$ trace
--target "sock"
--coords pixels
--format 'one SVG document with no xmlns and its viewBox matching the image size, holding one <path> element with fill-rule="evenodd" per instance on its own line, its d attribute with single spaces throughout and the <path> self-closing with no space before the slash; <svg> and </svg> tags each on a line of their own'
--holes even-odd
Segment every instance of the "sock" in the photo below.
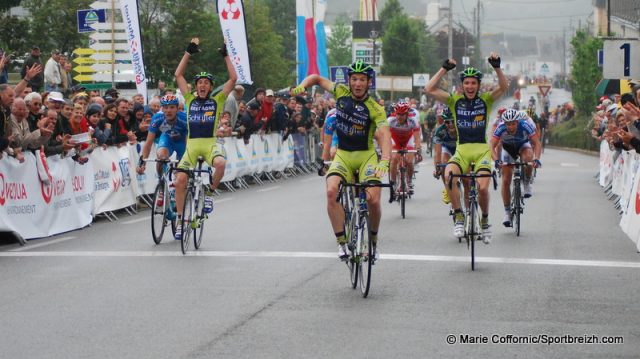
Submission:
<svg viewBox="0 0 640 359">
<path fill-rule="evenodd" d="M 335 233 L 337 243 L 340 244 L 346 244 L 347 240 L 345 236 L 345 232 L 343 231 Z"/>
</svg>

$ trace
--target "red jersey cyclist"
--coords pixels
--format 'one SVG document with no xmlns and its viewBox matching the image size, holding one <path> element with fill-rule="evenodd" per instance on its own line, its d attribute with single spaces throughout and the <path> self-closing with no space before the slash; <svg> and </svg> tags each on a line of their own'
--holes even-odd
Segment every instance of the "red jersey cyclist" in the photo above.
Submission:
<svg viewBox="0 0 640 359">
<path fill-rule="evenodd" d="M 416 150 L 417 156 L 413 153 L 406 153 L 407 175 L 407 183 L 411 195 L 413 192 L 413 185 L 412 180 L 414 169 L 414 164 L 416 157 L 419 163 L 422 160 L 421 149 L 419 116 L 414 113 L 415 109 L 410 108 L 410 104 L 404 101 L 400 101 L 394 105 L 394 113 L 387 120 L 391 134 L 392 142 L 392 150 L 397 151 L 402 149 L 409 150 Z M 396 183 L 397 172 L 400 159 L 400 154 L 395 151 L 392 155 L 390 167 L 390 182 Z"/>
</svg>

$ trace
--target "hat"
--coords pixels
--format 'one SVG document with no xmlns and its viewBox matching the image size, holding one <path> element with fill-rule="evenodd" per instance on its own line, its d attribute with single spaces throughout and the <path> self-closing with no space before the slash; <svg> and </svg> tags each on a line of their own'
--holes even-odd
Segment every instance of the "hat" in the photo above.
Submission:
<svg viewBox="0 0 640 359">
<path fill-rule="evenodd" d="M 105 95 L 108 95 L 114 98 L 117 98 L 119 96 L 119 92 L 114 88 L 110 88 L 105 91 Z"/>
<path fill-rule="evenodd" d="M 302 105 L 306 105 L 307 102 L 305 98 L 301 96 L 296 96 L 295 98 L 296 102 L 302 104 Z"/>
<path fill-rule="evenodd" d="M 265 95 L 268 96 L 274 96 L 274 93 L 272 89 L 267 89 Z"/>
<path fill-rule="evenodd" d="M 96 103 L 89 105 L 86 112 L 86 117 L 89 117 L 97 113 L 97 114 L 101 114 L 102 112 L 102 107 L 98 104 L 94 104 Z"/>
<path fill-rule="evenodd" d="M 53 101 L 63 103 L 65 102 L 65 100 L 60 92 L 53 91 L 49 93 L 48 98 L 49 101 Z"/>
<path fill-rule="evenodd" d="M 259 110 L 260 108 L 260 104 L 256 101 L 252 101 L 247 104 L 247 108 L 253 110 Z"/>
<path fill-rule="evenodd" d="M 39 46 L 37 45 L 33 45 L 32 48 L 32 50 L 36 49 L 40 50 Z"/>
<path fill-rule="evenodd" d="M 145 105 L 144 108 L 144 115 L 145 115 L 149 114 L 153 116 L 154 114 L 153 110 L 147 105 Z"/>
<path fill-rule="evenodd" d="M 86 90 L 86 87 L 85 87 L 81 85 L 73 85 L 70 90 L 74 93 L 83 92 Z"/>
</svg>

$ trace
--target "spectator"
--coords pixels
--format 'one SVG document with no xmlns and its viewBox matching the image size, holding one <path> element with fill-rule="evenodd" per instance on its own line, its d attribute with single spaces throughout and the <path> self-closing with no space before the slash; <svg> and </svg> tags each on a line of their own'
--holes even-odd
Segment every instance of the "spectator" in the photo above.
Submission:
<svg viewBox="0 0 640 359">
<path fill-rule="evenodd" d="M 155 114 L 160 111 L 161 106 L 160 103 L 160 99 L 156 97 L 154 97 L 154 98 L 150 100 L 148 105 L 152 112 L 152 114 Z"/>
<path fill-rule="evenodd" d="M 141 105 L 144 105 L 145 103 L 145 98 L 142 94 L 138 93 L 132 97 L 132 101 L 134 104 L 137 103 Z"/>
<path fill-rule="evenodd" d="M 72 113 L 70 121 L 71 135 L 87 135 L 90 139 L 93 132 L 89 127 L 89 124 L 86 118 L 83 106 L 79 104 L 75 104 Z M 94 146 L 93 140 L 91 140 L 75 143 L 75 153 L 72 158 L 75 161 L 81 164 L 87 163 L 88 159 L 87 154 L 93 150 Z"/>
<path fill-rule="evenodd" d="M 245 91 L 244 87 L 241 85 L 236 85 L 233 90 L 228 97 L 225 103 L 223 111 L 230 113 L 230 125 L 233 129 L 238 118 L 239 108 L 239 103 L 242 99 L 244 95 Z"/>
<path fill-rule="evenodd" d="M 74 148 L 74 145 L 71 141 L 71 129 L 68 121 L 63 121 L 63 117 L 59 116 L 57 111 L 50 109 L 46 109 L 44 117 L 47 117 L 48 128 L 53 132 L 49 141 L 44 147 L 46 156 L 50 156 L 59 154 L 64 156 L 67 152 Z"/>
<path fill-rule="evenodd" d="M 21 162 L 25 161 L 22 153 L 27 150 L 34 150 L 39 148 L 47 142 L 53 132 L 47 129 L 46 125 L 47 121 L 38 121 L 39 129 L 32 131 L 29 129 L 29 125 L 27 119 L 29 113 L 25 101 L 20 98 L 14 100 L 11 111 L 11 126 L 13 139 L 11 145 L 14 150 L 16 158 Z"/>
<path fill-rule="evenodd" d="M 38 127 L 37 126 L 38 120 L 39 122 L 41 118 L 42 104 L 42 98 L 40 94 L 36 92 L 32 92 L 27 95 L 24 99 L 29 112 L 27 122 L 28 120 L 29 127 L 31 131 L 35 131 Z"/>
<path fill-rule="evenodd" d="M 238 138 L 243 138 L 246 145 L 248 143 L 250 137 L 253 133 L 261 128 L 261 123 L 255 121 L 260 111 L 260 105 L 258 101 L 250 101 L 247 105 L 247 110 L 241 116 L 236 123 L 236 127 L 234 129 L 238 134 Z"/>
<path fill-rule="evenodd" d="M 50 92 L 47 97 L 47 108 L 59 112 L 61 111 L 66 101 L 60 92 L 57 92 L 53 91 L 55 92 Z"/>
<path fill-rule="evenodd" d="M 1 48 L 0 50 L 0 84 L 3 84 L 8 83 L 8 68 L 10 64 L 11 60 L 9 54 L 5 53 Z"/>
<path fill-rule="evenodd" d="M 144 112 L 145 114 L 144 105 L 136 102 L 133 107 L 132 114 L 133 114 L 133 118 L 137 124 L 137 129 L 135 132 L 137 141 L 141 142 L 146 140 L 150 123 L 151 116 L 147 118 L 146 123 L 145 120 Z"/>
<path fill-rule="evenodd" d="M 222 114 L 220 121 L 220 127 L 217 129 L 216 134 L 217 137 L 227 137 L 231 136 L 232 132 L 232 128 L 230 123 L 231 115 L 229 112 L 225 111 Z"/>
<path fill-rule="evenodd" d="M 156 96 L 161 97 L 165 95 L 166 89 L 166 84 L 164 81 L 160 80 L 159 80 L 157 85 L 158 87 Z M 156 110 L 155 112 L 157 112 Z"/>
<path fill-rule="evenodd" d="M 71 92 L 71 87 L 74 85 L 69 80 L 71 73 L 67 71 L 67 64 L 71 65 L 69 63 L 64 55 L 59 55 L 58 65 L 60 73 L 61 83 L 60 88 L 61 92 L 67 96 L 69 96 Z M 69 71 L 71 71 L 70 66 L 69 67 Z"/>
<path fill-rule="evenodd" d="M 270 119 L 270 130 L 274 132 L 279 132 L 284 131 L 286 127 L 289 120 L 289 113 L 287 109 L 287 104 L 289 99 L 289 95 L 285 93 L 279 93 L 278 99 L 274 105 L 271 121 Z"/>
<path fill-rule="evenodd" d="M 101 118 L 102 109 L 101 105 L 93 104 L 88 106 L 86 114 L 86 118 L 89 123 L 89 125 L 93 130 L 93 137 L 96 141 L 97 145 L 104 146 L 111 135 L 111 125 L 107 129 L 105 120 Z"/>
<path fill-rule="evenodd" d="M 236 120 L 236 124 L 233 128 L 237 127 L 237 119 L 241 118 L 246 112 L 246 110 L 247 110 L 245 101 L 241 100 L 238 104 L 238 115 Z"/>
<path fill-rule="evenodd" d="M 31 87 L 34 92 L 40 92 L 44 84 L 44 74 L 42 70 L 42 63 L 40 57 L 40 48 L 35 45 L 32 48 L 30 56 L 26 59 L 22 68 L 21 73 L 21 78 L 25 78 L 27 75 L 27 71 L 35 65 L 40 65 L 40 71 L 29 79 L 28 83 Z"/>
<path fill-rule="evenodd" d="M 57 50 L 53 50 L 50 57 L 47 61 L 45 65 L 44 75 L 45 87 L 45 91 L 52 91 L 61 92 L 61 87 L 62 81 L 59 62 L 60 56 L 60 52 Z"/>
<path fill-rule="evenodd" d="M 117 124 L 115 132 L 115 145 L 122 145 L 128 143 L 133 144 L 137 141 L 136 133 L 138 130 L 137 124 L 129 109 L 129 101 L 123 98 L 118 98 L 115 103 L 117 111 Z"/>
<path fill-rule="evenodd" d="M 115 104 L 107 104 L 102 111 L 102 119 L 101 121 L 104 125 L 102 129 L 105 133 L 108 129 L 110 133 L 105 140 L 105 145 L 112 145 L 116 144 L 115 135 L 115 130 L 117 127 L 117 109 Z"/>
</svg>

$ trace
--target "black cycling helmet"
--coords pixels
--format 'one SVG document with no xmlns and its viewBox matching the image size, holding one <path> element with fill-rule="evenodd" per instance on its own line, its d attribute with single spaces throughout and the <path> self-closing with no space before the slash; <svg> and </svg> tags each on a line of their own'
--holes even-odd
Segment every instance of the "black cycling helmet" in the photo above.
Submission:
<svg viewBox="0 0 640 359">
<path fill-rule="evenodd" d="M 483 76 L 482 72 L 473 67 L 467 67 L 464 71 L 460 72 L 459 77 L 461 82 L 466 78 L 473 77 L 471 78 L 476 78 L 479 82 L 481 81 Z"/>
<path fill-rule="evenodd" d="M 197 74 L 196 74 L 194 78 L 194 82 L 197 83 L 198 80 L 204 78 L 208 79 L 213 87 L 214 80 L 214 76 L 207 72 L 201 72 Z"/>
<path fill-rule="evenodd" d="M 355 73 L 360 73 L 365 74 L 369 78 L 373 77 L 373 76 L 375 72 L 373 68 L 362 60 L 356 60 L 355 62 L 348 66 L 348 76 L 350 76 Z"/>
</svg>

